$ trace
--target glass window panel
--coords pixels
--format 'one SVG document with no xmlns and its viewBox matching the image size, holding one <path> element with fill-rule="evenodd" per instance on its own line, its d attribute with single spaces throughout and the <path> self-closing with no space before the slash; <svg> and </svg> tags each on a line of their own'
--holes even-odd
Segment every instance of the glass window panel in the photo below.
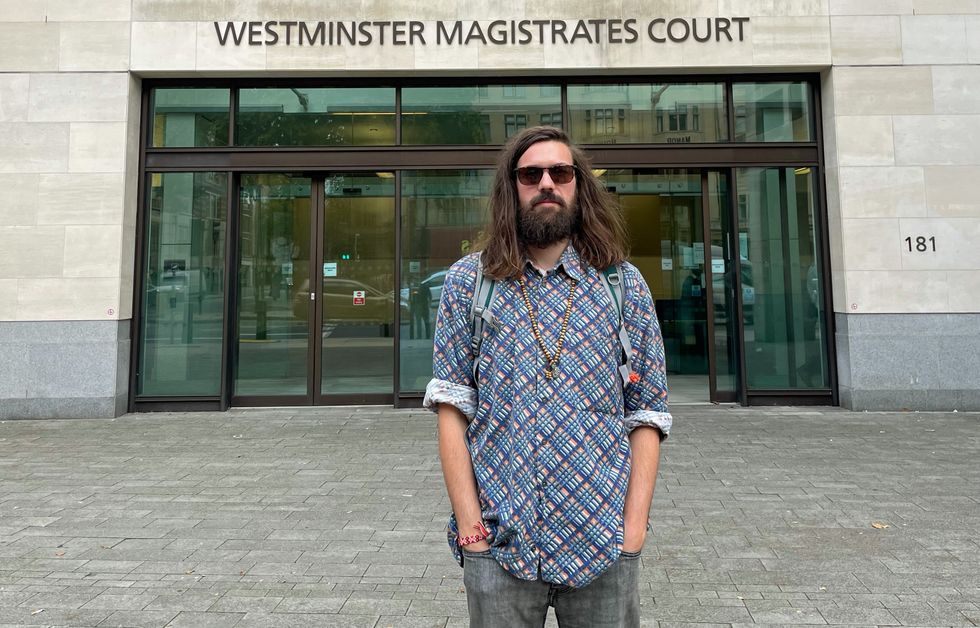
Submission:
<svg viewBox="0 0 980 628">
<path fill-rule="evenodd" d="M 230 99 L 230 90 L 214 88 L 157 88 L 152 91 L 153 124 L 151 142 L 152 147 L 203 147 L 226 146 L 228 142 Z"/>
<path fill-rule="evenodd" d="M 279 174 L 248 174 L 241 177 L 239 208 L 240 249 L 238 272 L 238 343 L 234 395 L 305 395 L 308 391 L 308 353 L 310 306 L 311 179 Z"/>
<path fill-rule="evenodd" d="M 240 89 L 236 122 L 236 144 L 244 146 L 338 146 L 395 145 L 395 88 L 301 88 L 268 88 Z"/>
<path fill-rule="evenodd" d="M 393 393 L 394 340 L 395 177 L 392 172 L 329 174 L 325 180 L 324 218 L 323 222 L 322 321 L 320 340 L 322 344 L 321 394 Z"/>
<path fill-rule="evenodd" d="M 227 192 L 227 176 L 224 172 L 151 174 L 149 178 L 147 224 L 143 281 L 140 360 L 137 382 L 137 396 L 215 396 L 219 394 L 221 374 Z"/>
<path fill-rule="evenodd" d="M 422 391 L 432 376 L 432 333 L 446 272 L 449 266 L 471 250 L 478 233 L 485 223 L 487 205 L 494 172 L 490 170 L 448 170 L 444 171 L 405 171 L 402 175 L 402 249 L 400 299 L 401 315 L 400 348 L 400 388 L 402 392 Z"/>
<path fill-rule="evenodd" d="M 655 143 L 676 144 L 715 142 L 727 140 L 727 120 L 723 85 L 719 83 L 692 83 L 688 84 L 596 84 L 567 86 L 568 102 L 572 138 L 578 143 L 592 144 L 637 143 Z"/>
<path fill-rule="evenodd" d="M 738 388 L 737 348 L 738 344 L 737 330 L 738 318 L 736 314 L 734 299 L 735 289 L 734 275 L 735 255 L 729 235 L 732 229 L 728 201 L 729 186 L 727 173 L 708 171 L 708 203 L 710 250 L 710 271 L 714 321 L 715 371 L 717 391 L 734 395 Z M 751 285 L 751 279 L 743 267 L 742 281 Z"/>
<path fill-rule="evenodd" d="M 402 138 L 404 144 L 428 145 L 503 144 L 509 137 L 541 120 L 543 124 L 561 122 L 561 106 L 560 89 L 548 89 L 548 85 L 532 88 L 521 85 L 489 85 L 491 86 L 408 88 L 402 89 Z M 541 116 L 557 116 L 548 122 Z"/>
<path fill-rule="evenodd" d="M 821 389 L 830 387 L 826 343 L 823 332 L 826 313 L 823 307 L 821 266 L 815 221 L 815 175 L 809 167 L 791 168 L 742 168 L 737 170 L 737 195 L 739 207 L 739 245 L 742 262 L 742 295 L 745 344 L 746 380 L 749 389 Z"/>
<path fill-rule="evenodd" d="M 798 82 L 778 82 L 774 83 L 737 83 L 733 85 L 733 102 L 735 113 L 735 142 L 781 142 L 810 141 L 813 136 L 813 124 L 810 101 L 810 87 L 808 83 Z"/>
</svg>

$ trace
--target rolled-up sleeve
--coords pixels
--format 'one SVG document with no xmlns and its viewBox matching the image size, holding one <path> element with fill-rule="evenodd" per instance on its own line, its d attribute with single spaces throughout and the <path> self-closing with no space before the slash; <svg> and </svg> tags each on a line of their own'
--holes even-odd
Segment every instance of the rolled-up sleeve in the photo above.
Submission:
<svg viewBox="0 0 980 628">
<path fill-rule="evenodd" d="M 660 430 L 662 440 L 668 436 L 672 425 L 672 417 L 668 408 L 668 393 L 663 339 L 649 288 L 636 267 L 626 263 L 624 270 L 624 316 L 626 328 L 632 347 L 632 370 L 634 374 L 625 390 L 625 423 L 629 431 L 641 426 L 652 426 Z"/>
<path fill-rule="evenodd" d="M 437 316 L 433 348 L 433 377 L 426 388 L 423 406 L 437 412 L 439 403 L 447 403 L 457 408 L 471 421 L 475 415 L 478 398 L 473 379 L 472 366 L 474 357 L 471 342 L 471 325 L 469 319 L 469 312 L 475 278 L 475 265 L 471 258 L 463 258 L 449 269 L 444 284 Z"/>
</svg>

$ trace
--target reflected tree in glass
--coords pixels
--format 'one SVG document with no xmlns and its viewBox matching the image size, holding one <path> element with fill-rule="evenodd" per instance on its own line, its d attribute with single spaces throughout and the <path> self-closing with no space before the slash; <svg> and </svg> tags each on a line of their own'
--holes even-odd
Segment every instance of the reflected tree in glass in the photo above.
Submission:
<svg viewBox="0 0 980 628">
<path fill-rule="evenodd" d="M 151 136 L 152 147 L 204 147 L 227 146 L 229 137 L 230 90 L 213 88 L 157 88 L 152 91 L 153 124 Z"/>
<path fill-rule="evenodd" d="M 142 310 L 137 396 L 217 396 L 220 392 L 224 291 L 227 178 L 226 173 L 203 172 L 149 174 L 147 228 L 143 274 Z"/>
<path fill-rule="evenodd" d="M 539 124 L 561 124 L 561 105 L 560 90 L 557 86 L 489 85 L 457 87 L 407 87 L 402 89 L 402 140 L 404 144 L 438 145 L 503 144 L 510 137 L 525 128 Z"/>
<path fill-rule="evenodd" d="M 456 261 L 471 251 L 484 224 L 486 208 L 493 175 L 493 170 L 447 170 L 443 171 L 406 171 L 402 173 L 401 237 L 402 244 L 400 300 L 401 308 L 400 361 L 400 392 L 415 392 L 423 390 L 432 376 L 432 341 L 437 311 L 447 270 Z"/>
<path fill-rule="evenodd" d="M 240 90 L 236 127 L 236 146 L 326 146 L 395 145 L 395 88 L 297 88 L 244 88 Z"/>
<path fill-rule="evenodd" d="M 309 284 L 311 202 L 311 179 L 275 174 L 251 174 L 241 176 L 239 208 L 238 315 L 238 345 L 235 378 L 235 395 L 302 395 L 308 392 Z"/>
</svg>

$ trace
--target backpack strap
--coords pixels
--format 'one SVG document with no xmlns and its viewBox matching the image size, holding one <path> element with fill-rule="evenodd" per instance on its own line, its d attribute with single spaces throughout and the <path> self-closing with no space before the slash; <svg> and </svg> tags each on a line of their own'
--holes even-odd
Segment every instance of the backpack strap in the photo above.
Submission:
<svg viewBox="0 0 980 628">
<path fill-rule="evenodd" d="M 470 312 L 471 334 L 471 344 L 473 351 L 473 360 L 472 367 L 474 386 L 478 380 L 479 359 L 483 336 L 484 323 L 494 325 L 494 317 L 492 309 L 493 302 L 495 295 L 495 280 L 484 275 L 482 265 L 482 260 L 478 255 L 478 262 L 473 295 Z"/>
<path fill-rule="evenodd" d="M 622 363 L 618 369 L 623 380 L 624 387 L 630 383 L 629 378 L 632 371 L 631 357 L 632 353 L 632 346 L 625 327 L 623 285 L 623 275 L 621 266 L 617 264 L 604 269 L 602 273 L 604 280 L 603 284 L 616 310 L 618 329 L 617 335 L 621 351 L 621 357 Z"/>
</svg>

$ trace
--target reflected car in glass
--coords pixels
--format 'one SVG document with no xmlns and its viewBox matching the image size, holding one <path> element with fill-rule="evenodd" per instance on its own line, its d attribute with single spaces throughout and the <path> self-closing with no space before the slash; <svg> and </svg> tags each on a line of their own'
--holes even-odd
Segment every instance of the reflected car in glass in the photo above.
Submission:
<svg viewBox="0 0 980 628">
<path fill-rule="evenodd" d="M 756 298 L 753 277 L 752 263 L 748 259 L 740 258 L 743 318 L 746 324 L 754 324 L 754 306 Z M 726 294 L 725 283 L 729 273 L 713 273 L 712 278 L 712 298 L 714 306 L 716 321 L 727 321 L 726 310 Z M 734 304 L 729 304 L 729 308 L 734 308 Z"/>
<path fill-rule="evenodd" d="M 393 322 L 394 292 L 384 293 L 374 287 L 353 279 L 329 277 L 324 277 L 321 295 L 323 310 L 323 322 L 367 324 L 389 324 Z M 298 318 L 306 318 L 310 301 L 309 284 L 305 279 L 293 297 L 293 314 Z M 359 296 L 363 292 L 363 299 Z"/>
<path fill-rule="evenodd" d="M 413 285 L 411 288 L 405 287 L 401 288 L 400 293 L 400 303 L 403 320 L 410 315 L 410 309 L 412 302 L 412 295 L 419 299 L 419 294 L 418 290 L 422 290 L 428 293 L 427 297 L 430 311 L 435 312 L 438 308 L 445 279 L 448 270 L 441 270 L 430 275 L 421 281 L 417 286 Z"/>
</svg>

